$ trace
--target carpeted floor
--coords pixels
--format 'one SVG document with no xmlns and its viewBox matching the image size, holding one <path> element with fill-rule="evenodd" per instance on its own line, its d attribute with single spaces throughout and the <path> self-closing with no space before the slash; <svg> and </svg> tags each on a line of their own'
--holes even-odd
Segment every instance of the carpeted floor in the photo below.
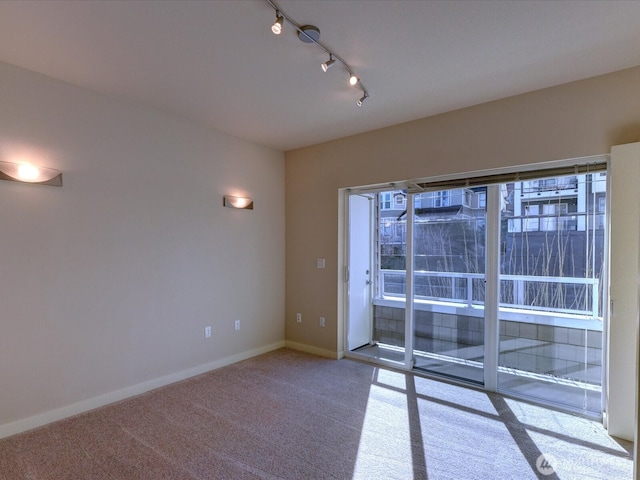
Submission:
<svg viewBox="0 0 640 480">
<path fill-rule="evenodd" d="M 599 423 L 525 403 L 351 360 L 335 361 L 282 349 L 27 433 L 0 440 L 0 479 L 92 480 L 161 479 L 456 479 L 631 479 L 633 462 L 624 446 L 610 438 Z"/>
</svg>

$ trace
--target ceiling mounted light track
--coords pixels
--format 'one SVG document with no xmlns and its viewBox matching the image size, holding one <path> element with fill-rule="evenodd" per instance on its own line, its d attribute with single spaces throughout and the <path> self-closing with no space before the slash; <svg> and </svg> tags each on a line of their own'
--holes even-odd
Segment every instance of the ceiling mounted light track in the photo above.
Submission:
<svg viewBox="0 0 640 480">
<path fill-rule="evenodd" d="M 354 74 L 350 66 L 340 57 L 333 52 L 329 50 L 326 46 L 319 42 L 320 34 L 318 27 L 311 25 L 300 25 L 291 18 L 286 15 L 272 0 L 265 0 L 276 11 L 276 20 L 271 28 L 273 33 L 278 35 L 282 32 L 284 21 L 291 25 L 297 32 L 298 38 L 305 43 L 313 43 L 326 52 L 329 56 L 329 60 L 321 65 L 324 72 L 325 72 L 338 61 L 342 64 L 349 74 L 349 83 L 352 87 L 358 85 L 364 95 L 355 103 L 360 107 L 370 95 L 362 83 L 361 79 Z"/>
</svg>

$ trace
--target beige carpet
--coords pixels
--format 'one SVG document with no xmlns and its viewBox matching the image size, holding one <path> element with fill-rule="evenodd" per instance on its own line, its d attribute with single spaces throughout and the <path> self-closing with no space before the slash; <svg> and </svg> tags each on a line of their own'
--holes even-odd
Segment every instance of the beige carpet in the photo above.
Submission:
<svg viewBox="0 0 640 480">
<path fill-rule="evenodd" d="M 0 479 L 72 479 L 76 480 L 111 479 L 387 479 L 631 479 L 632 462 L 626 449 L 608 436 L 599 423 L 501 397 L 350 360 L 330 360 L 282 349 L 27 433 L 0 440 Z"/>
</svg>

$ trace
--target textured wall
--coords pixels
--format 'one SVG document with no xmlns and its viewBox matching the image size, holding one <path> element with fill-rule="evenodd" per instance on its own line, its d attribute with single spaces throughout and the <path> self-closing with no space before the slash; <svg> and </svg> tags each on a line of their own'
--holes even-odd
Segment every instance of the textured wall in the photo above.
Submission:
<svg viewBox="0 0 640 480">
<path fill-rule="evenodd" d="M 3 259 L 0 280 L 0 386 L 0 426 L 102 395 L 284 341 L 284 155 L 140 106 L 129 104 L 0 63 L 0 154 L 3 161 L 21 158 L 64 171 L 64 186 L 60 188 L 0 182 L 0 249 Z M 255 199 L 254 211 L 240 211 L 221 207 L 224 193 L 246 193 Z M 204 340 L 204 326 L 213 326 L 212 339 Z M 241 319 L 242 330 L 234 332 L 233 320 Z"/>
</svg>

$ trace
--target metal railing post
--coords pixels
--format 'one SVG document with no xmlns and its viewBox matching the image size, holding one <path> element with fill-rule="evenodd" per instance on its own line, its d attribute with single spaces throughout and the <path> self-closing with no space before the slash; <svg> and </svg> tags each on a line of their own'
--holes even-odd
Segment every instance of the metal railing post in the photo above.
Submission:
<svg viewBox="0 0 640 480">
<path fill-rule="evenodd" d="M 599 314 L 599 279 L 593 279 L 592 293 L 593 317 L 594 318 L 598 318 Z"/>
</svg>

